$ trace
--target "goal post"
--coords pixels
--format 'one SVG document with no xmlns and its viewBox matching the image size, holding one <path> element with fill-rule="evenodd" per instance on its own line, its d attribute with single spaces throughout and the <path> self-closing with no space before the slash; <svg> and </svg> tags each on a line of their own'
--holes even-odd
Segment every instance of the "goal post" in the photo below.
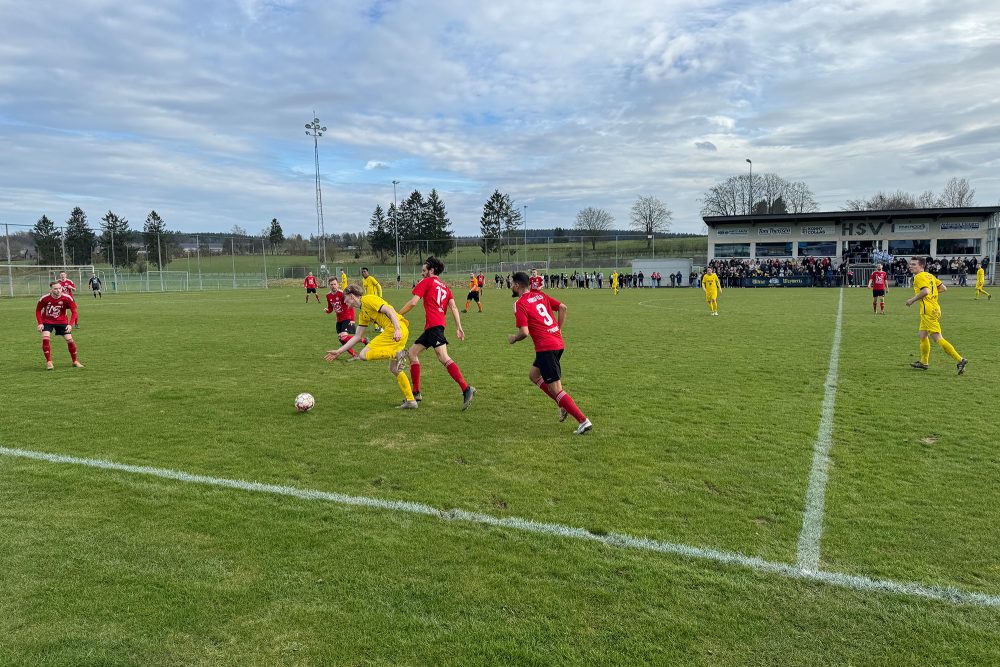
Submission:
<svg viewBox="0 0 1000 667">
<path fill-rule="evenodd" d="M 68 279 L 73 281 L 78 291 L 85 288 L 91 276 L 96 273 L 95 265 L 39 265 L 17 264 L 12 263 L 5 266 L 0 275 L 0 294 L 12 296 L 31 296 L 40 297 L 48 292 L 50 282 L 57 280 L 62 272 L 66 273 Z"/>
</svg>

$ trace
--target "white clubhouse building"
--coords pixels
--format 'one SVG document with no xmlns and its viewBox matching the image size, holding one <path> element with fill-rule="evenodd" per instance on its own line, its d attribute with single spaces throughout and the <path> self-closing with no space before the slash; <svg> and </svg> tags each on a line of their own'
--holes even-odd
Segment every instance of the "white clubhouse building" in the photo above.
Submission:
<svg viewBox="0 0 1000 667">
<path fill-rule="evenodd" d="M 1000 206 L 985 207 L 945 208 L 875 211 L 845 211 L 787 214 L 703 217 L 708 229 L 708 259 L 748 258 L 799 259 L 812 256 L 840 259 L 851 256 L 866 256 L 876 249 L 898 256 L 924 255 L 934 257 L 990 257 L 993 261 L 997 256 L 997 233 L 1000 226 Z M 990 272 L 992 276 L 994 262 L 990 261 Z"/>
</svg>

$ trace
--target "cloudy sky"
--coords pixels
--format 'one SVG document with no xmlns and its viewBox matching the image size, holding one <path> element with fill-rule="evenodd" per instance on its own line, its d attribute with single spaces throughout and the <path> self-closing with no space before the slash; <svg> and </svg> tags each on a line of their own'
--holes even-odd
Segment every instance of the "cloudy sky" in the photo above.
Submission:
<svg viewBox="0 0 1000 667">
<path fill-rule="evenodd" d="M 709 186 L 748 167 L 808 183 L 824 211 L 879 190 L 940 191 L 950 176 L 968 177 L 982 206 L 1000 201 L 1000 3 L 990 0 L 615 1 L 437 0 L 240 0 L 194 1 L 0 0 L 0 223 L 33 224 L 43 213 L 60 222 L 79 204 L 94 224 L 110 208 L 140 227 L 150 209 L 156 209 L 172 229 L 190 231 L 261 230 L 276 216 L 288 233 L 315 231 L 313 143 L 303 127 L 316 113 L 329 131 L 319 140 L 326 232 L 363 231 L 375 205 L 392 202 L 392 180 L 399 180 L 399 195 L 436 188 L 446 203 L 456 233 L 476 233 L 483 202 L 497 188 L 526 206 L 529 227 L 571 226 L 578 210 L 588 206 L 605 208 L 626 228 L 631 204 L 639 194 L 658 196 L 674 213 L 673 231 L 701 232 L 700 197 Z"/>
</svg>

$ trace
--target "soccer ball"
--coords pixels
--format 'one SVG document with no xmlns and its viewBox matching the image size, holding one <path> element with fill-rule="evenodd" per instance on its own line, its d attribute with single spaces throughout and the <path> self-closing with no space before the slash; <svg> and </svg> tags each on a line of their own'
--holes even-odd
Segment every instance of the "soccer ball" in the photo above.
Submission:
<svg viewBox="0 0 1000 667">
<path fill-rule="evenodd" d="M 295 398 L 294 405 L 297 410 L 301 412 L 306 412 L 313 408 L 315 404 L 315 399 L 310 393 L 301 393 Z"/>
</svg>

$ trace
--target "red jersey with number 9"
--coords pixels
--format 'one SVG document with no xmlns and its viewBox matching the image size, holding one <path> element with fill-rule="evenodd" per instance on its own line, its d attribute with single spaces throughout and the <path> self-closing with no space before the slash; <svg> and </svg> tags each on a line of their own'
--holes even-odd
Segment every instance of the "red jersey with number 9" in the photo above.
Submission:
<svg viewBox="0 0 1000 667">
<path fill-rule="evenodd" d="M 564 343 L 557 320 L 557 312 L 562 303 L 541 291 L 529 291 L 522 295 L 514 304 L 515 321 L 517 327 L 527 326 L 534 345 L 536 352 L 559 350 L 564 349 Z"/>
<path fill-rule="evenodd" d="M 427 276 L 413 288 L 412 294 L 421 298 L 424 306 L 426 319 L 425 330 L 438 326 L 446 327 L 446 311 L 449 302 L 453 297 L 449 288 L 436 276 Z"/>
</svg>

